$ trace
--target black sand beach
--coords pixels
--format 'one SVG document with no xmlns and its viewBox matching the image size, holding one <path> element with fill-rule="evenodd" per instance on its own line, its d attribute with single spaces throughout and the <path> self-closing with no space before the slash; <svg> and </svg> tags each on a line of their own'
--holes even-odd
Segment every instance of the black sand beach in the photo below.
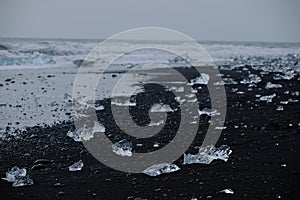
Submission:
<svg viewBox="0 0 300 200">
<path fill-rule="evenodd" d="M 6 172 L 14 166 L 26 167 L 30 176 L 34 181 L 33 185 L 15 188 L 8 182 L 0 179 L 1 200 L 16 199 L 25 200 L 62 199 L 206 199 L 296 199 L 300 197 L 297 186 L 299 182 L 300 165 L 299 158 L 299 143 L 300 117 L 299 102 L 290 102 L 284 106 L 279 102 L 291 99 L 299 99 L 299 96 L 292 95 L 292 91 L 299 91 L 299 75 L 289 80 L 273 80 L 274 72 L 264 74 L 247 67 L 230 70 L 220 70 L 224 77 L 231 77 L 238 82 L 247 76 L 249 72 L 259 75 L 262 80 L 249 90 L 248 84 L 225 85 L 227 98 L 227 112 L 224 130 L 216 146 L 227 145 L 234 151 L 227 162 L 217 160 L 208 165 L 201 164 L 181 165 L 183 156 L 175 162 L 181 169 L 176 172 L 155 177 L 151 177 L 144 174 L 133 174 L 117 171 L 102 164 L 91 155 L 80 142 L 76 142 L 66 134 L 74 125 L 72 121 L 62 122 L 50 127 L 32 127 L 22 133 L 22 137 L 11 137 L 9 141 L 0 142 L 1 159 L 0 174 L 3 178 Z M 69 172 L 68 166 L 80 160 L 84 161 L 84 166 L 81 171 Z M 271 102 L 259 101 L 257 95 L 265 96 L 277 93 Z M 268 81 L 284 86 L 282 88 L 270 89 L 264 89 Z M 190 150 L 195 146 L 201 145 L 201 136 L 197 136 Z M 106 109 L 98 115 L 104 119 L 110 116 L 109 111 Z M 232 189 L 235 194 L 226 194 L 218 192 L 228 188 Z M 48 159 L 33 169 L 34 162 L 39 159 Z M 114 125 L 109 126 L 105 125 L 107 132 L 114 130 Z M 284 110 L 276 110 L 279 105 L 283 106 Z"/>
</svg>

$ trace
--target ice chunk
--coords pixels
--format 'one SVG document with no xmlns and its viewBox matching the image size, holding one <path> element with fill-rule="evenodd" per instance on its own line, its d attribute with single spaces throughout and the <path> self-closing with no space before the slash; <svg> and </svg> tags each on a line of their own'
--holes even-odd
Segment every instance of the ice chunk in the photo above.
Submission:
<svg viewBox="0 0 300 200">
<path fill-rule="evenodd" d="M 104 106 L 102 105 L 98 105 L 100 106 L 96 106 L 94 107 L 96 111 L 104 110 Z"/>
<path fill-rule="evenodd" d="M 276 110 L 279 111 L 285 110 L 284 109 L 284 107 L 282 106 L 278 106 Z"/>
<path fill-rule="evenodd" d="M 164 173 L 169 173 L 174 172 L 180 170 L 180 169 L 176 164 L 162 163 L 160 164 L 155 164 L 149 167 L 143 171 L 143 173 L 148 175 L 151 176 L 156 176 L 160 175 Z"/>
<path fill-rule="evenodd" d="M 266 87 L 264 88 L 269 89 L 278 88 L 282 88 L 282 85 L 280 84 L 272 84 L 271 82 L 267 82 Z"/>
<path fill-rule="evenodd" d="M 124 156 L 132 156 L 132 143 L 128 141 L 125 139 L 124 139 L 112 145 L 112 148 L 113 152 L 117 154 L 117 155 Z"/>
<path fill-rule="evenodd" d="M 228 188 L 229 189 L 225 189 L 218 192 L 220 193 L 229 194 L 234 194 L 234 191 L 232 189 Z"/>
<path fill-rule="evenodd" d="M 240 83 L 245 84 L 249 84 L 261 82 L 261 79 L 258 75 L 254 74 L 250 74 L 249 76 L 241 81 L 240 82 Z"/>
<path fill-rule="evenodd" d="M 155 104 L 151 107 L 150 111 L 153 112 L 174 112 L 174 111 L 169 105 L 165 104 Z"/>
<path fill-rule="evenodd" d="M 18 166 L 14 166 L 10 171 L 6 172 L 6 177 L 1 179 L 14 183 L 11 185 L 14 187 L 19 187 L 29 185 L 33 185 L 33 180 L 27 174 L 27 170 L 24 168 L 19 168 Z"/>
<path fill-rule="evenodd" d="M 105 128 L 102 124 L 98 122 L 94 122 L 94 126 L 89 128 L 84 127 L 74 130 L 70 129 L 67 134 L 67 136 L 71 137 L 74 141 L 79 142 L 87 141 L 93 138 L 94 137 L 94 133 L 101 132 L 105 132 Z"/>
<path fill-rule="evenodd" d="M 205 73 L 201 73 L 201 76 L 200 76 L 196 78 L 191 80 L 189 84 L 188 82 L 188 85 L 193 85 L 198 84 L 207 85 L 210 78 L 210 77 L 209 75 Z"/>
<path fill-rule="evenodd" d="M 258 100 L 262 101 L 266 101 L 268 103 L 272 102 L 272 99 L 276 96 L 275 92 L 274 94 L 260 97 L 260 99 Z"/>
<path fill-rule="evenodd" d="M 199 115 L 204 115 L 213 116 L 220 115 L 219 111 L 218 113 L 217 110 L 213 109 L 205 108 L 203 110 L 199 110 Z"/>
<path fill-rule="evenodd" d="M 294 99 L 289 99 L 286 101 L 280 101 L 280 104 L 285 104 L 285 105 L 289 103 L 296 103 L 299 101 L 297 99 L 293 100 Z"/>
<path fill-rule="evenodd" d="M 290 73 L 288 73 L 284 75 L 278 74 L 274 75 L 273 79 L 276 80 L 292 80 L 290 79 L 294 78 L 295 75 Z"/>
<path fill-rule="evenodd" d="M 159 126 L 159 125 L 164 123 L 164 120 L 161 120 L 157 122 L 152 122 L 151 120 L 151 124 L 150 122 L 149 126 Z"/>
<path fill-rule="evenodd" d="M 93 128 L 92 129 L 92 133 L 100 132 L 103 133 L 105 132 L 105 127 L 103 126 L 104 125 L 98 122 L 95 122 Z"/>
<path fill-rule="evenodd" d="M 231 85 L 236 84 L 238 83 L 231 78 L 223 78 L 222 81 L 220 81 L 213 84 L 216 85 Z"/>
<path fill-rule="evenodd" d="M 80 161 L 76 162 L 69 166 L 69 171 L 78 171 L 82 170 L 82 169 L 84 165 L 82 160 L 78 160 Z"/>
<path fill-rule="evenodd" d="M 222 160 L 226 162 L 229 158 L 229 156 L 232 152 L 228 146 L 224 145 L 223 145 L 218 148 L 216 148 L 212 145 L 208 145 L 210 146 L 203 147 L 199 147 L 199 149 L 198 153 L 194 155 L 190 154 L 184 154 L 184 163 L 182 164 L 189 164 L 198 163 L 205 164 L 209 164 L 214 160 L 218 159 Z"/>
</svg>

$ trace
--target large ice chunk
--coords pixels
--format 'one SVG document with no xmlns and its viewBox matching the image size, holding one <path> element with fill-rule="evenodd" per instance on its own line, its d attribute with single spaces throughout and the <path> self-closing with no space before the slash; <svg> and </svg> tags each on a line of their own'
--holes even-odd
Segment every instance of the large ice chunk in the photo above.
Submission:
<svg viewBox="0 0 300 200">
<path fill-rule="evenodd" d="M 113 152 L 117 154 L 117 155 L 124 156 L 132 156 L 132 142 L 127 141 L 129 140 L 124 139 L 112 145 L 112 148 Z"/>
<path fill-rule="evenodd" d="M 69 171 L 78 171 L 82 170 L 82 169 L 84 165 L 82 160 L 78 160 L 80 161 L 76 162 L 69 166 Z"/>
<path fill-rule="evenodd" d="M 223 145 L 218 148 L 216 148 L 212 145 L 208 145 L 210 146 L 203 147 L 199 147 L 199 149 L 198 153 L 194 155 L 190 154 L 184 154 L 184 160 L 183 164 L 189 164 L 198 163 L 205 164 L 209 164 L 214 160 L 218 159 L 223 160 L 226 162 L 229 158 L 229 156 L 232 152 L 228 146 L 224 145 Z"/>
<path fill-rule="evenodd" d="M 180 170 L 180 169 L 176 164 L 162 163 L 160 164 L 155 164 L 149 167 L 143 171 L 143 173 L 148 175 L 151 176 L 156 176 L 160 175 L 164 173 L 169 173 L 174 172 Z"/>
<path fill-rule="evenodd" d="M 19 187 L 28 185 L 32 185 L 33 184 L 33 180 L 27 174 L 27 170 L 24 168 L 19 168 L 18 166 L 14 166 L 10 171 L 6 172 L 6 177 L 1 179 L 14 183 L 11 185 L 14 187 Z"/>
</svg>

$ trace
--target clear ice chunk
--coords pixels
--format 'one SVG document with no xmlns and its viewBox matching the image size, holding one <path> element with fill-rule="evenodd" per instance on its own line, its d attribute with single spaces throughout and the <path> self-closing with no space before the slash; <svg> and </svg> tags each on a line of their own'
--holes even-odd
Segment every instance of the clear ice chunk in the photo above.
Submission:
<svg viewBox="0 0 300 200">
<path fill-rule="evenodd" d="M 24 168 L 19 168 L 18 166 L 14 166 L 10 171 L 6 172 L 6 177 L 1 179 L 14 183 L 11 185 L 14 187 L 19 187 L 29 185 L 33 185 L 33 180 L 27 174 L 27 170 Z"/>
<path fill-rule="evenodd" d="M 204 115 L 213 116 L 220 115 L 219 111 L 218 113 L 217 110 L 208 108 L 204 108 L 203 110 L 199 110 L 199 115 Z"/>
<path fill-rule="evenodd" d="M 81 160 L 77 162 L 76 162 L 69 166 L 69 171 L 78 171 L 82 170 L 82 169 L 84 165 L 84 164 L 82 160 Z"/>
<path fill-rule="evenodd" d="M 112 145 L 112 149 L 114 153 L 118 154 L 116 155 L 125 156 L 132 156 L 132 142 L 130 142 L 125 139 L 124 139 Z"/>
<path fill-rule="evenodd" d="M 268 103 L 272 102 L 272 99 L 276 96 L 275 92 L 274 94 L 260 97 L 260 99 L 258 100 L 262 101 L 266 101 Z"/>
<path fill-rule="evenodd" d="M 209 164 L 214 160 L 218 159 L 222 160 L 226 162 L 229 158 L 229 156 L 232 152 L 228 146 L 224 145 L 223 145 L 218 148 L 216 148 L 212 145 L 208 145 L 210 146 L 203 147 L 199 147 L 199 149 L 198 153 L 194 155 L 190 154 L 184 154 L 184 160 L 183 164 L 191 164 L 196 163 L 205 164 Z"/>
<path fill-rule="evenodd" d="M 151 107 L 150 111 L 153 112 L 174 112 L 174 111 L 169 105 L 165 104 L 155 104 Z"/>
<path fill-rule="evenodd" d="M 209 81 L 210 77 L 209 74 L 203 73 L 200 74 L 202 75 L 196 78 L 191 80 L 189 84 L 188 82 L 188 85 L 193 85 L 198 84 L 207 85 Z"/>
<path fill-rule="evenodd" d="M 256 83 L 254 84 L 261 82 L 261 78 L 259 76 L 255 74 L 250 74 L 249 76 L 241 81 L 239 82 L 242 84 L 251 84 Z"/>
<path fill-rule="evenodd" d="M 234 191 L 232 189 L 228 188 L 229 189 L 225 189 L 218 192 L 220 193 L 229 194 L 234 194 Z"/>
<path fill-rule="evenodd" d="M 282 85 L 280 84 L 272 84 L 271 82 L 267 82 L 266 87 L 264 88 L 269 89 L 282 88 Z"/>
<path fill-rule="evenodd" d="M 89 128 L 84 127 L 74 130 L 70 129 L 67 133 L 67 136 L 71 137 L 74 141 L 79 142 L 87 141 L 93 138 L 94 137 L 94 133 L 101 132 L 105 132 L 105 128 L 102 124 L 98 122 L 94 122 L 94 126 Z"/>
<path fill-rule="evenodd" d="M 180 169 L 176 164 L 162 163 L 160 164 L 155 164 L 149 167 L 142 172 L 145 174 L 151 176 L 157 176 L 165 173 L 169 173 L 174 172 L 180 170 Z"/>
<path fill-rule="evenodd" d="M 216 85 L 233 85 L 238 83 L 231 78 L 223 78 L 222 81 L 220 81 L 213 84 Z"/>
</svg>

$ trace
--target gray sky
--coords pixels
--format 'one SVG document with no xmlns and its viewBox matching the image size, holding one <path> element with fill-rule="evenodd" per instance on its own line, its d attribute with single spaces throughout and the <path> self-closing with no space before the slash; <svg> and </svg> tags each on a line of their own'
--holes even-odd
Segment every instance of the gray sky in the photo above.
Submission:
<svg viewBox="0 0 300 200">
<path fill-rule="evenodd" d="M 105 38 L 122 31 L 132 28 L 151 26 L 155 26 L 169 28 L 182 32 L 198 40 L 255 41 L 283 41 L 300 42 L 300 0 L 294 0 L 180 0 L 108 0 L 106 1 L 96 0 L 0 0 L 0 37 L 23 37 L 56 38 Z"/>
</svg>

